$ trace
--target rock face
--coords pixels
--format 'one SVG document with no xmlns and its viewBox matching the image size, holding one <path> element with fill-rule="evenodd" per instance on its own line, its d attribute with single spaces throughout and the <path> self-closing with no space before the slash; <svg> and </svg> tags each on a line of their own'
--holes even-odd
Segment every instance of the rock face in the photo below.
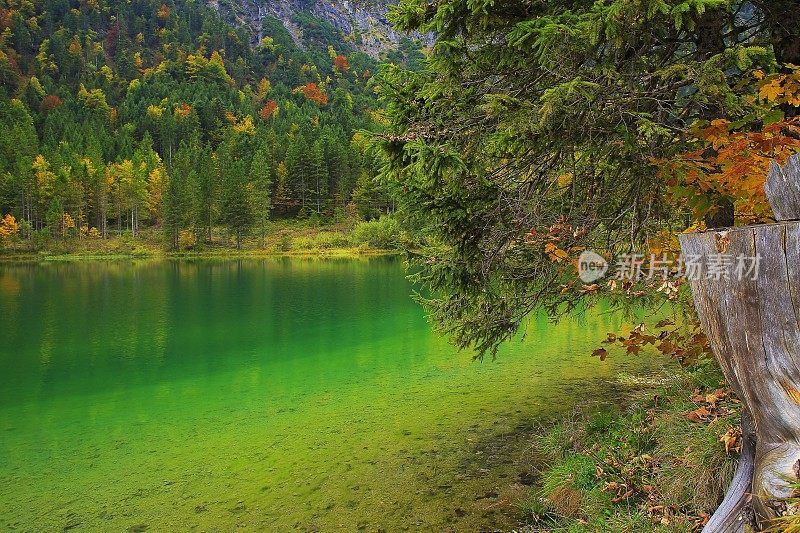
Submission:
<svg viewBox="0 0 800 533">
<path fill-rule="evenodd" d="M 332 25 L 353 48 L 377 58 L 383 53 L 396 47 L 404 35 L 394 31 L 386 16 L 390 4 L 397 0 L 209 0 L 210 5 L 214 7 L 233 23 L 249 28 L 256 42 L 261 39 L 261 27 L 264 17 L 273 17 L 279 19 L 290 32 L 299 46 L 303 46 L 302 32 L 293 19 L 297 13 L 309 14 Z M 421 39 L 426 44 L 432 40 L 426 36 Z M 413 38 L 420 39 L 420 35 L 414 35 Z"/>
</svg>

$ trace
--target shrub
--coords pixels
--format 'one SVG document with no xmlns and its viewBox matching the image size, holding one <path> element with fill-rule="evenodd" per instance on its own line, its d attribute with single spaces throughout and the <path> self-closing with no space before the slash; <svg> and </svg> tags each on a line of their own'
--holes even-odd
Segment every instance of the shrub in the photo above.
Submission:
<svg viewBox="0 0 800 533">
<path fill-rule="evenodd" d="M 32 232 L 32 240 L 34 247 L 38 249 L 42 248 L 50 242 L 52 238 L 50 228 L 45 227 L 40 230 Z"/>
<path fill-rule="evenodd" d="M 365 244 L 373 248 L 386 249 L 394 249 L 401 248 L 406 241 L 406 238 L 397 219 L 390 216 L 384 216 L 379 219 L 366 222 L 361 222 L 357 224 L 353 231 L 353 238 L 356 243 Z"/>
<path fill-rule="evenodd" d="M 348 237 L 342 233 L 334 232 L 325 231 L 308 236 L 296 238 L 295 245 L 298 249 L 305 250 L 324 250 L 349 247 L 351 243 Z"/>
<path fill-rule="evenodd" d="M 290 234 L 284 232 L 279 235 L 276 247 L 279 251 L 284 252 L 291 250 L 292 246 Z"/>
</svg>

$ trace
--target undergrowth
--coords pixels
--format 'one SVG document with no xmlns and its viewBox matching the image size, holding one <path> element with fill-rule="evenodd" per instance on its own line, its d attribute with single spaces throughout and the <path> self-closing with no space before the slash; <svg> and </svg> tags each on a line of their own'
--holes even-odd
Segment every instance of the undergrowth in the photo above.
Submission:
<svg viewBox="0 0 800 533">
<path fill-rule="evenodd" d="M 522 510 L 526 517 L 528 532 L 686 532 L 699 531 L 719 503 L 734 472 L 738 453 L 739 401 L 724 387 L 723 378 L 712 362 L 704 362 L 682 373 L 680 378 L 659 390 L 639 391 L 625 406 L 581 408 L 569 419 L 560 421 L 535 443 L 535 450 L 541 465 L 538 481 Z"/>
</svg>

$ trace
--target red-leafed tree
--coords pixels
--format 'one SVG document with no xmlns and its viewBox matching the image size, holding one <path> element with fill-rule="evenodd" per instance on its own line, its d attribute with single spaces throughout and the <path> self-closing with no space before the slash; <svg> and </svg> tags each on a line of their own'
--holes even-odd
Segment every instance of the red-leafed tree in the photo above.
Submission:
<svg viewBox="0 0 800 533">
<path fill-rule="evenodd" d="M 259 113 L 260 117 L 265 121 L 269 119 L 276 113 L 278 109 L 278 105 L 275 100 L 269 99 L 261 109 Z"/>
<path fill-rule="evenodd" d="M 348 59 L 345 55 L 339 54 L 334 59 L 334 67 L 340 72 L 345 72 L 349 70 L 349 63 Z"/>
<path fill-rule="evenodd" d="M 106 34 L 105 41 L 105 49 L 109 55 L 114 56 L 116 53 L 117 46 L 119 38 L 119 33 L 120 27 L 118 21 L 111 26 Z"/>
<path fill-rule="evenodd" d="M 8 9 L 0 9 L 0 30 L 11 27 L 12 16 L 13 12 Z"/>
<path fill-rule="evenodd" d="M 315 103 L 320 106 L 324 106 L 328 104 L 328 97 L 316 83 L 308 83 L 301 87 L 303 95 L 306 99 Z"/>
<path fill-rule="evenodd" d="M 50 111 L 62 105 L 62 101 L 60 97 L 56 95 L 46 95 L 43 99 L 40 105 L 40 109 L 44 112 Z"/>
</svg>

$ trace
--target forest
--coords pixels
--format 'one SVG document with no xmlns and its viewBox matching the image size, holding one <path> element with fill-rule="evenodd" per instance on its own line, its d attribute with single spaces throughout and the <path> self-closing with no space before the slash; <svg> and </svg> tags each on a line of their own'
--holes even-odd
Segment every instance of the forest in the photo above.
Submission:
<svg viewBox="0 0 800 533">
<path fill-rule="evenodd" d="M 200 1 L 100 0 L 51 2 L 4 0 L 0 8 L 0 205 L 6 237 L 41 244 L 54 239 L 104 239 L 116 234 L 136 238 L 143 229 L 157 229 L 168 249 L 177 249 L 188 243 L 210 241 L 217 226 L 238 246 L 246 235 L 264 235 L 269 219 L 339 220 L 347 217 L 368 220 L 390 210 L 391 202 L 375 179 L 378 163 L 368 148 L 367 133 L 380 130 L 385 122 L 373 87 L 378 61 L 357 50 L 327 23 L 299 13 L 293 22 L 302 30 L 302 48 L 279 20 L 264 16 L 259 37 L 225 23 L 219 13 Z M 413 65 L 422 55 L 408 38 L 392 55 L 391 60 Z"/>
</svg>

